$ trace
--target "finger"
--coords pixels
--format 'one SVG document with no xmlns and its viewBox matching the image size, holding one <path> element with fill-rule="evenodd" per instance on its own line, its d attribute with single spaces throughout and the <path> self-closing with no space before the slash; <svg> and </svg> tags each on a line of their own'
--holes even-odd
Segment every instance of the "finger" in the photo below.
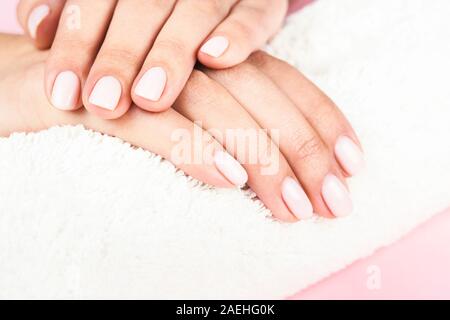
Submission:
<svg viewBox="0 0 450 320">
<path fill-rule="evenodd" d="M 171 109 L 163 113 L 148 113 L 135 106 L 123 117 L 115 121 L 105 120 L 87 112 L 84 108 L 74 112 L 64 112 L 51 107 L 41 88 L 39 81 L 44 73 L 44 68 L 35 66 L 29 70 L 27 75 L 20 84 L 20 90 L 15 82 L 10 81 L 5 83 L 6 88 L 13 92 L 25 90 L 27 94 L 21 99 L 12 99 L 15 95 L 11 95 L 8 104 L 9 108 L 0 108 L 0 136 L 7 136 L 14 132 L 32 132 L 44 130 L 54 126 L 67 125 L 82 125 L 93 130 L 121 138 L 135 146 L 151 151 L 174 163 L 178 168 L 195 178 L 210 185 L 227 188 L 235 186 L 220 172 L 222 163 L 217 164 L 214 160 L 216 155 L 222 153 L 222 157 L 227 158 L 229 166 L 239 166 L 238 162 L 230 160 L 231 156 L 227 157 L 222 146 L 210 135 L 178 113 Z M 186 147 L 178 137 L 185 136 L 192 139 Z M 179 150 L 186 151 L 186 158 L 180 156 Z"/>
<path fill-rule="evenodd" d="M 348 215 L 352 209 L 352 203 L 345 185 L 345 180 L 331 150 L 326 146 L 321 137 L 304 117 L 297 107 L 289 99 L 269 78 L 252 65 L 244 63 L 237 67 L 219 71 L 207 71 L 208 75 L 220 83 L 229 91 L 263 128 L 279 128 L 279 139 L 278 144 L 280 149 L 298 178 L 312 203 L 315 211 L 320 215 L 328 217 Z"/>
<path fill-rule="evenodd" d="M 234 66 L 246 60 L 249 55 L 256 50 L 261 48 L 279 29 L 286 14 L 288 4 L 286 0 L 242 0 L 235 6 L 230 14 L 214 31 L 208 38 L 202 46 L 198 53 L 198 58 L 200 62 L 206 66 L 213 68 L 221 69 Z"/>
<path fill-rule="evenodd" d="M 195 65 L 197 52 L 200 45 L 214 27 L 224 19 L 233 5 L 238 0 L 227 0 L 215 1 L 193 0 L 187 1 L 178 1 L 171 15 L 159 34 L 133 86 L 133 101 L 143 109 L 151 111 L 160 111 L 169 108 L 183 89 Z"/>
<path fill-rule="evenodd" d="M 249 176 L 248 183 L 258 197 L 273 213 L 275 217 L 285 221 L 294 221 L 311 217 L 313 213 L 312 206 L 305 193 L 298 182 L 288 163 L 277 147 L 267 135 L 266 131 L 261 128 L 246 111 L 224 88 L 201 72 L 194 70 L 185 88 L 173 107 L 192 121 L 200 121 L 204 128 L 214 136 L 225 148 L 233 156 L 240 161 L 247 171 Z"/>
<path fill-rule="evenodd" d="M 39 49 L 46 49 L 50 47 L 53 41 L 58 25 L 60 17 L 66 1 L 64 0 L 22 0 L 18 3 L 17 10 L 17 14 L 18 20 L 26 34 L 30 37 L 35 45 Z"/>
<path fill-rule="evenodd" d="M 159 31 L 171 12 L 176 0 L 168 0 L 163 3 L 157 1 L 139 0 L 119 1 L 116 8 L 105 39 L 93 65 L 91 69 L 83 91 L 83 101 L 86 108 L 91 112 L 103 118 L 110 119 L 118 118 L 126 112 L 132 103 L 131 96 L 131 90 L 132 84 L 140 69 Z M 129 18 L 133 17 L 132 23 Z"/>
<path fill-rule="evenodd" d="M 353 176 L 359 173 L 365 167 L 364 158 L 361 145 L 352 127 L 346 118 L 336 105 L 317 87 L 296 69 L 285 62 L 270 56 L 262 52 L 259 52 L 252 55 L 248 62 L 257 67 L 274 81 L 279 87 L 296 105 L 307 119 L 317 131 L 331 150 L 334 150 L 336 156 L 342 168 L 347 175 Z"/>
<path fill-rule="evenodd" d="M 113 12 L 116 4 L 116 0 L 106 1 L 74 0 L 68 0 L 62 14 L 59 26 L 46 66 L 46 90 L 49 100 L 54 107 L 63 110 L 74 110 L 82 106 L 81 95 L 81 88 L 84 84 L 95 57 L 103 40 Z"/>
</svg>

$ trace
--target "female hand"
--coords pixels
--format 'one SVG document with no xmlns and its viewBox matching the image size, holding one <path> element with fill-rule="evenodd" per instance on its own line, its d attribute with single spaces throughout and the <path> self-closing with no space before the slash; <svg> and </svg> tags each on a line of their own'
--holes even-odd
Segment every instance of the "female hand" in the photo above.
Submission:
<svg viewBox="0 0 450 320">
<path fill-rule="evenodd" d="M 125 114 L 133 102 L 143 109 L 156 112 L 165 110 L 171 107 L 185 85 L 197 60 L 207 67 L 221 69 L 236 65 L 244 61 L 250 54 L 260 47 L 278 30 L 287 12 L 288 0 L 103 0 L 99 1 L 83 0 L 21 0 L 18 10 L 19 20 L 38 48 L 47 48 L 52 44 L 51 53 L 47 62 L 45 77 L 46 92 L 50 102 L 59 109 L 74 110 L 84 105 L 89 111 L 105 119 L 115 119 Z"/>
<path fill-rule="evenodd" d="M 188 174 L 209 184 L 226 187 L 235 184 L 243 184 L 248 177 L 248 184 L 278 219 L 292 221 L 311 217 L 313 211 L 325 217 L 343 216 L 351 213 L 352 205 L 345 183 L 345 177 L 357 173 L 364 164 L 358 141 L 350 125 L 332 101 L 293 67 L 262 52 L 254 53 L 244 64 L 225 70 L 195 70 L 173 108 L 161 113 L 149 113 L 134 107 L 123 117 L 115 121 L 102 120 L 83 110 L 69 113 L 50 108 L 38 81 L 43 74 L 46 53 L 24 48 L 23 40 L 14 38 L 13 44 L 2 46 L 6 49 L 0 57 L 6 67 L 0 68 L 0 135 L 6 135 L 15 131 L 35 131 L 62 124 L 83 124 L 89 128 L 121 138 L 133 144 L 154 152 L 171 161 Z M 202 139 L 196 140 L 196 131 L 201 130 Z M 180 150 L 189 152 L 190 156 L 180 156 Z M 256 150 L 254 141 L 258 141 Z"/>
</svg>

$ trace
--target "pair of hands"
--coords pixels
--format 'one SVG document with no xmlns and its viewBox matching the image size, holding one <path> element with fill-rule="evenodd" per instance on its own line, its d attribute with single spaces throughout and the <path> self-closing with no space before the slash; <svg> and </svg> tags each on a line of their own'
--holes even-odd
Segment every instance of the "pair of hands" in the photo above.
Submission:
<svg viewBox="0 0 450 320">
<path fill-rule="evenodd" d="M 43 76 L 48 52 L 37 51 L 21 37 L 11 37 L 0 36 L 0 44 L 4 50 L 0 51 L 0 135 L 5 136 L 18 131 L 38 131 L 57 125 L 71 125 L 82 124 L 91 129 L 121 138 L 135 145 L 154 152 L 171 161 L 188 174 L 211 185 L 230 187 L 233 181 L 241 183 L 241 165 L 229 155 L 235 156 L 245 169 L 249 185 L 277 218 L 286 221 L 294 221 L 312 216 L 312 207 L 316 213 L 328 217 L 347 215 L 351 210 L 351 203 L 344 179 L 361 168 L 362 160 L 357 139 L 350 125 L 334 104 L 324 94 L 293 67 L 262 52 L 255 53 L 245 62 L 235 67 L 221 71 L 207 69 L 194 71 L 187 84 L 173 108 L 161 113 L 150 113 L 134 106 L 122 117 L 114 121 L 102 119 L 83 109 L 73 112 L 65 112 L 52 108 L 42 89 L 41 80 Z M 201 159 L 196 161 L 179 161 L 180 145 L 194 159 Z M 254 161 L 245 161 L 246 151 L 258 155 Z M 251 137 L 240 143 L 234 140 L 243 138 L 242 130 L 247 130 L 244 137 Z M 256 152 L 253 134 L 260 137 Z M 187 137 L 188 141 L 184 140 L 178 137 Z M 199 128 L 198 121 L 204 126 Z"/>
<path fill-rule="evenodd" d="M 92 114 L 80 113 L 84 117 L 75 122 L 67 121 L 80 115 L 59 115 L 58 121 L 44 121 L 48 126 L 64 123 L 82 123 L 93 129 L 117 136 L 157 153 L 176 164 L 179 168 L 192 176 L 209 184 L 225 187 L 247 183 L 275 216 L 286 221 L 308 218 L 315 212 L 328 217 L 347 215 L 351 210 L 352 205 L 345 183 L 345 177 L 355 174 L 361 169 L 363 163 L 361 149 L 352 128 L 338 109 L 323 93 L 293 68 L 282 62 L 261 52 L 253 54 L 246 62 L 223 71 L 208 69 L 196 70 L 178 86 L 168 81 L 162 91 L 165 98 L 150 103 L 131 96 L 142 109 L 156 111 L 165 109 L 172 104 L 163 103 L 172 100 L 174 109 L 158 114 L 144 113 L 134 108 L 124 116 L 131 103 L 131 98 L 119 109 L 107 110 L 89 102 L 91 93 L 86 95 L 89 79 L 99 60 L 109 59 L 107 71 L 113 70 L 121 75 L 129 69 L 138 74 L 137 66 L 122 62 L 130 68 L 117 67 L 118 54 L 102 54 L 108 38 L 115 36 L 111 26 L 99 51 L 88 52 L 84 55 L 93 56 L 83 72 L 87 76 L 83 94 L 86 107 Z M 77 39 L 70 39 L 72 34 L 61 38 L 61 46 L 57 46 L 58 36 L 46 63 L 47 91 L 48 98 L 55 104 L 55 100 L 75 100 L 75 95 L 65 92 L 55 99 L 53 91 L 57 85 L 55 72 L 52 80 L 48 81 L 53 59 L 59 57 L 59 65 L 72 61 L 63 54 L 68 42 L 76 46 Z M 254 48 L 249 46 L 247 50 L 234 50 L 231 45 L 222 56 L 216 58 L 198 53 L 199 60 L 207 65 L 219 67 L 216 61 L 241 61 L 224 58 L 236 56 L 246 57 Z M 163 44 L 158 50 L 159 39 L 172 19 L 172 15 L 157 37 L 148 57 L 162 50 L 171 59 L 165 60 L 166 67 L 176 69 L 178 57 L 168 52 L 174 49 Z M 35 43 L 42 47 L 45 39 L 37 35 L 51 35 L 51 18 L 48 23 L 37 24 Z M 122 116 L 118 122 L 102 122 L 97 116 L 108 119 Z M 195 51 L 189 69 L 179 69 L 190 73 L 195 62 Z M 239 6 L 236 5 L 229 17 L 222 22 L 226 26 L 229 19 Z M 121 91 L 118 106 L 126 95 L 126 91 Z M 91 80 L 91 91 L 95 91 L 95 80 Z M 47 118 L 48 111 L 37 118 Z M 261 15 L 267 11 L 255 11 Z M 260 29 L 256 26 L 254 30 L 261 33 Z M 79 100 L 75 108 L 81 105 Z"/>
</svg>

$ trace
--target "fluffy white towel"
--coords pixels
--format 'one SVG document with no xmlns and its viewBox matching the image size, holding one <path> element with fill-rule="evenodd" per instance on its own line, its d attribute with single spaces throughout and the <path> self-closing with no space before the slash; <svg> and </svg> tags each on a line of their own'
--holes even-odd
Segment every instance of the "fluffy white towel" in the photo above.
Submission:
<svg viewBox="0 0 450 320">
<path fill-rule="evenodd" d="M 365 146 L 369 170 L 350 182 L 357 211 L 348 218 L 336 220 L 317 219 L 292 225 L 276 223 L 266 218 L 267 210 L 244 192 L 209 189 L 193 181 L 156 156 L 133 148 L 119 140 L 87 131 L 82 128 L 56 128 L 36 134 L 16 134 L 0 141 L 0 298 L 281 298 L 294 293 L 352 262 L 397 239 L 412 228 L 450 204 L 450 41 L 450 2 L 446 0 L 322 0 L 289 19 L 286 27 L 274 41 L 271 50 L 300 68 L 336 100 L 356 127 Z"/>
</svg>

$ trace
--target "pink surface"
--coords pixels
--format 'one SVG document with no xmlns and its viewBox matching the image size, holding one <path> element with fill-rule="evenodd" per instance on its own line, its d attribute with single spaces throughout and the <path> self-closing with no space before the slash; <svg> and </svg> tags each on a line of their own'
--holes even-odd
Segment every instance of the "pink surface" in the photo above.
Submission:
<svg viewBox="0 0 450 320">
<path fill-rule="evenodd" d="M 398 298 L 413 299 L 445 298 L 450 299 L 450 210 L 449 210 L 434 218 L 397 243 L 387 248 L 382 249 L 370 257 L 359 261 L 313 286 L 295 295 L 292 299 L 394 299 Z M 21 29 L 15 17 L 15 8 L 18 0 L 3 0 L 0 4 L 0 32 L 19 33 Z M 291 12 L 300 8 L 312 0 L 293 1 Z"/>
<path fill-rule="evenodd" d="M 16 6 L 19 0 L 3 0 L 0 4 L 0 32 L 7 33 L 21 33 L 22 30 L 16 18 L 15 9 L 16 11 Z"/>
<path fill-rule="evenodd" d="M 292 299 L 401 299 L 450 299 L 450 209 L 424 224 L 395 244 L 379 250 L 368 258 L 360 260 L 340 272 L 327 278 L 292 297 Z"/>
</svg>

